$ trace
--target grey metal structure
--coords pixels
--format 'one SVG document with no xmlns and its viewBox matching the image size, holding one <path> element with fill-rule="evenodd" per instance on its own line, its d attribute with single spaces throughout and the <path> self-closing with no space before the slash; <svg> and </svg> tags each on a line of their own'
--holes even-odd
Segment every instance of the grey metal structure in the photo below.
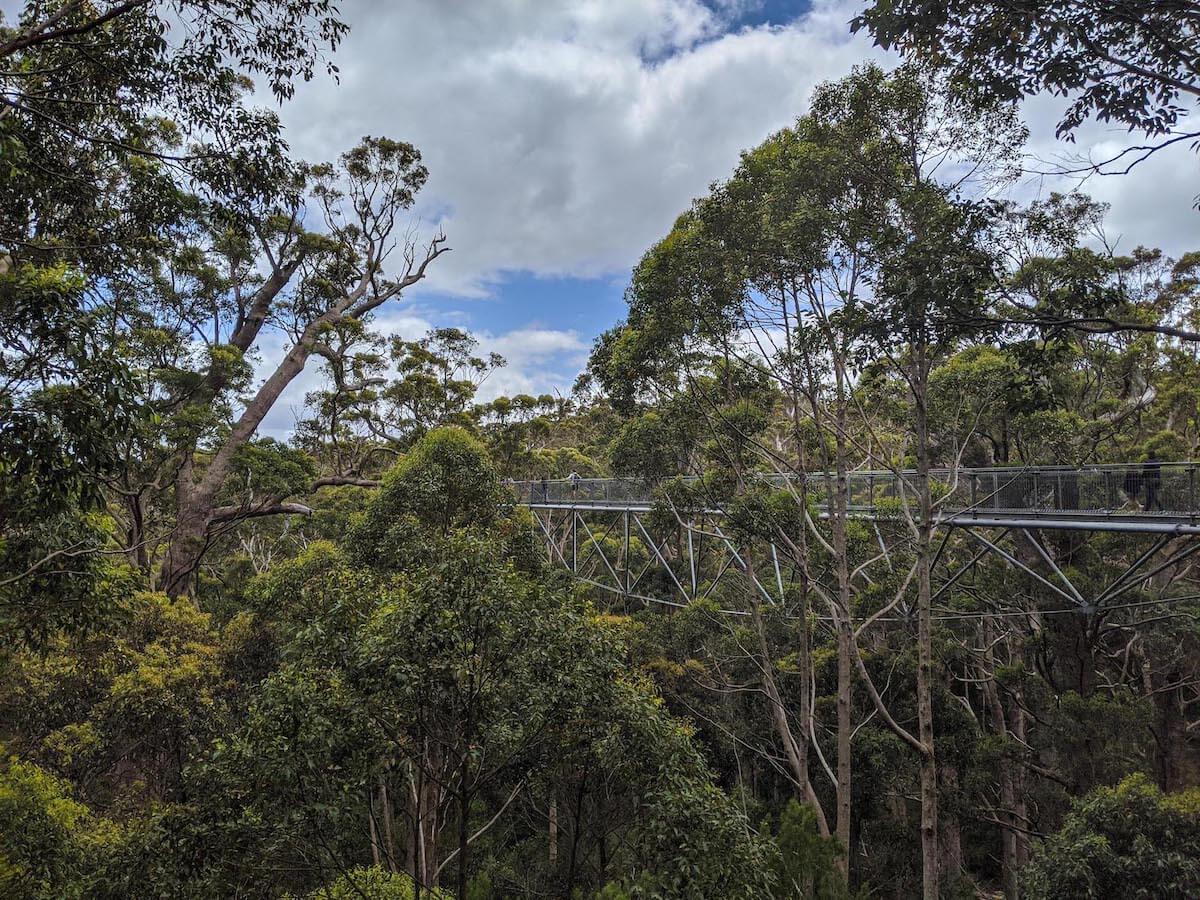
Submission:
<svg viewBox="0 0 1200 900">
<path fill-rule="evenodd" d="M 952 532 L 964 533 L 979 550 L 966 566 L 948 567 L 935 596 L 941 597 L 983 556 L 992 553 L 1080 611 L 1090 612 L 1117 599 L 1160 573 L 1173 573 L 1200 548 L 1200 462 L 1117 465 L 941 469 L 932 471 L 936 499 L 935 527 L 943 534 L 934 563 L 941 560 Z M 646 483 L 635 479 L 571 479 L 512 482 L 516 501 L 532 511 L 552 562 L 565 566 L 582 581 L 622 597 L 677 607 L 711 595 L 729 571 L 743 574 L 766 603 L 775 603 L 784 597 L 786 560 L 774 544 L 767 545 L 766 558 L 750 560 L 722 526 L 726 514 L 716 502 L 699 509 L 678 510 Z M 1041 531 L 1120 532 L 1145 536 L 1149 543 L 1117 579 L 1089 591 L 1077 587 L 1058 564 Z M 888 542 L 910 525 L 916 506 L 914 472 L 860 471 L 847 475 L 848 516 L 871 523 L 883 558 L 891 565 Z M 807 490 L 821 516 L 829 515 L 834 475 L 813 472 L 807 476 Z M 646 518 L 656 506 L 671 513 L 678 527 L 661 539 L 651 535 Z M 764 475 L 757 478 L 778 490 L 796 489 L 795 476 Z"/>
</svg>

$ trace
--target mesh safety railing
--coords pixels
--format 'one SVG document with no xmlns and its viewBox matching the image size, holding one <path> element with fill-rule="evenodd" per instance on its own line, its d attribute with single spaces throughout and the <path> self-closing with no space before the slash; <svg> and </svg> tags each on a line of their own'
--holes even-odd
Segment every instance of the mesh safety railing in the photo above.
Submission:
<svg viewBox="0 0 1200 900">
<path fill-rule="evenodd" d="M 1066 466 L 938 469 L 930 471 L 938 514 L 1006 515 L 1123 516 L 1197 517 L 1200 513 L 1200 462 L 1154 462 L 1070 467 Z M 652 505 L 656 495 L 653 485 L 643 480 L 622 478 L 571 478 L 510 482 L 518 503 L 529 505 L 591 505 L 620 507 Z M 915 506 L 915 472 L 859 471 L 847 475 L 847 498 L 850 511 L 883 515 Z M 809 493 L 818 504 L 829 504 L 834 496 L 834 475 L 818 472 L 807 475 Z M 782 488 L 797 480 L 793 475 L 758 475 L 755 480 Z"/>
</svg>

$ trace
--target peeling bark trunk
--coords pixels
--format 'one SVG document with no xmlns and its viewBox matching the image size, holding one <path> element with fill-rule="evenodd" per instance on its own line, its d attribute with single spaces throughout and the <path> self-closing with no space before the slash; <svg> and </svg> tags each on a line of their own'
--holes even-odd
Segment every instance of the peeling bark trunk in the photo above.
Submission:
<svg viewBox="0 0 1200 900">
<path fill-rule="evenodd" d="M 589 755 L 585 760 L 580 776 L 575 801 L 575 807 L 572 820 L 571 840 L 565 894 L 570 897 L 575 886 L 578 851 L 583 825 L 584 816 L 583 809 L 587 791 L 587 786 L 591 765 L 591 759 Z"/>
<path fill-rule="evenodd" d="M 848 878 L 851 841 L 852 758 L 851 741 L 853 727 L 852 716 L 852 703 L 853 668 L 851 655 L 853 651 L 849 623 L 844 621 L 839 628 L 838 643 L 837 751 L 836 788 L 837 812 L 837 838 L 844 852 L 837 864 L 842 874 Z"/>
<path fill-rule="evenodd" d="M 373 793 L 369 788 L 367 792 L 368 804 L 369 836 L 373 866 L 379 867 L 381 863 L 381 859 L 379 835 L 379 830 L 377 826 L 377 819 L 374 801 Z"/>
<path fill-rule="evenodd" d="M 845 404 L 843 370 L 839 364 L 835 368 L 838 402 L 835 422 L 836 482 L 831 520 L 838 592 L 839 618 L 838 628 L 837 747 L 836 794 L 837 806 L 837 837 L 845 854 L 838 861 L 838 868 L 848 880 L 851 842 L 852 762 L 851 742 L 853 729 L 852 710 L 854 643 L 852 629 L 852 606 L 847 534 L 848 497 Z"/>
<path fill-rule="evenodd" d="M 420 888 L 432 889 L 437 887 L 437 837 L 441 827 L 440 818 L 441 792 L 436 781 L 428 776 L 427 772 L 436 770 L 429 767 L 437 762 L 431 759 L 427 751 L 421 765 L 414 765 L 409 788 L 408 805 L 412 826 L 408 862 L 416 887 L 415 900 L 419 900 Z"/>
<path fill-rule="evenodd" d="M 923 891 L 924 900 L 939 900 L 939 876 L 937 777 L 932 700 L 933 680 L 931 553 L 933 512 L 930 478 L 927 395 L 927 349 L 919 343 L 915 348 L 911 376 L 914 404 L 918 507 L 916 558 L 918 590 L 918 645 L 917 696 L 919 740 L 922 745 L 920 776 Z"/>
<path fill-rule="evenodd" d="M 394 815 L 390 793 L 388 789 L 388 782 L 386 774 L 380 776 L 378 791 L 382 830 L 382 844 L 387 870 L 391 872 L 398 872 L 395 838 Z"/>
<path fill-rule="evenodd" d="M 762 674 L 764 691 L 767 695 L 776 734 L 784 748 L 790 771 L 801 799 L 812 807 L 816 815 L 818 830 L 823 837 L 829 837 L 829 826 L 823 810 L 807 775 L 807 757 L 801 749 L 790 723 L 780 694 L 761 616 L 758 601 L 754 600 L 752 604 L 752 615 L 762 661 Z M 802 768 L 802 756 L 805 761 Z"/>
<path fill-rule="evenodd" d="M 172 597 L 190 595 L 194 589 L 194 576 L 206 547 L 207 534 L 212 521 L 218 495 L 229 473 L 235 455 L 252 437 L 285 388 L 302 372 L 310 354 L 318 327 L 310 326 L 302 340 L 295 345 L 247 405 L 239 419 L 212 459 L 199 482 L 192 482 L 192 466 L 189 460 L 182 468 L 176 482 L 176 522 L 161 573 L 161 588 Z"/>
<path fill-rule="evenodd" d="M 143 501 L 141 493 L 127 495 L 125 500 L 130 519 L 129 526 L 127 530 L 127 545 L 131 564 L 143 573 L 149 574 L 150 566 L 146 542 Z"/>
<path fill-rule="evenodd" d="M 939 821 L 940 877 L 952 884 L 963 874 L 963 864 L 961 826 L 957 813 L 952 809 L 940 811 Z M 959 773 L 956 766 L 943 763 L 939 772 L 942 784 L 949 794 L 954 795 L 959 791 Z"/>
<path fill-rule="evenodd" d="M 998 761 L 999 769 L 1000 808 L 997 812 L 997 817 L 1000 821 L 1001 857 L 1001 884 L 1006 900 L 1017 900 L 1019 893 L 1018 875 L 1021 864 L 1018 851 L 1019 832 L 1012 826 L 1017 803 L 1013 761 L 1007 753 L 1002 752 Z M 1008 722 L 994 677 L 996 664 L 992 647 L 993 635 L 990 623 L 985 618 L 983 627 L 984 663 L 985 667 L 981 686 L 992 728 L 998 738 L 1007 739 L 1009 735 Z"/>
<path fill-rule="evenodd" d="M 1027 793 L 1027 771 L 1023 766 L 1011 765 L 1014 798 L 1013 807 L 1015 818 L 1022 823 L 1028 822 Z M 1023 747 L 1026 743 L 1026 719 L 1024 710 L 1021 705 L 1023 701 L 1019 685 L 1008 712 L 1009 729 L 1013 736 Z M 1024 830 L 1015 830 L 1015 858 L 1018 871 L 1028 863 L 1030 852 L 1028 836 Z"/>
<path fill-rule="evenodd" d="M 460 813 L 458 827 L 458 848 L 459 852 L 457 862 L 458 869 L 457 878 L 457 895 L 460 900 L 466 900 L 467 894 L 467 885 L 469 841 L 469 818 L 470 798 L 465 793 L 460 799 Z"/>
<path fill-rule="evenodd" d="M 219 493 L 229 473 L 235 454 L 249 441 L 288 385 L 302 372 L 326 328 L 347 319 L 360 318 L 422 279 L 429 264 L 447 249 L 441 246 L 445 238 L 434 238 L 419 266 L 411 264 L 399 280 L 377 294 L 366 296 L 379 272 L 380 258 L 368 258 L 366 266 L 367 271 L 352 290 L 306 326 L 296 342 L 245 406 L 241 415 L 215 453 L 198 483 L 192 484 L 191 447 L 184 451 L 188 458 L 176 480 L 177 521 L 161 571 L 162 588 L 172 597 L 191 594 Z M 244 352 L 253 345 L 276 297 L 291 279 L 300 264 L 299 258 L 274 272 L 257 294 L 251 308 L 234 335 L 233 345 Z M 214 398 L 224 386 L 220 377 L 210 371 L 207 387 Z"/>
</svg>

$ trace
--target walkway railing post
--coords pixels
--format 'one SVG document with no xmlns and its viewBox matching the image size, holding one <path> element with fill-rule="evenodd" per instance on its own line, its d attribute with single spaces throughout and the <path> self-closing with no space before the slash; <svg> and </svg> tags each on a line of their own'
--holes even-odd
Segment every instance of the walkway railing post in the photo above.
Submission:
<svg viewBox="0 0 1200 900">
<path fill-rule="evenodd" d="M 1189 510 L 1191 514 L 1191 521 L 1194 525 L 1197 520 L 1197 492 L 1196 488 L 1197 476 L 1197 467 L 1194 463 L 1189 466 Z"/>
<path fill-rule="evenodd" d="M 685 526 L 687 537 L 687 549 L 689 561 L 690 577 L 691 596 L 688 598 L 690 602 L 695 600 L 697 593 L 697 570 L 693 544 L 692 525 L 690 519 Z"/>
<path fill-rule="evenodd" d="M 624 566 L 624 578 L 623 591 L 627 596 L 630 590 L 630 574 L 631 570 L 630 561 L 630 539 L 629 512 L 626 510 L 623 514 L 623 544 Z"/>
<path fill-rule="evenodd" d="M 974 472 L 969 473 L 970 483 L 970 504 L 973 516 L 978 517 L 977 505 L 978 475 Z"/>
</svg>

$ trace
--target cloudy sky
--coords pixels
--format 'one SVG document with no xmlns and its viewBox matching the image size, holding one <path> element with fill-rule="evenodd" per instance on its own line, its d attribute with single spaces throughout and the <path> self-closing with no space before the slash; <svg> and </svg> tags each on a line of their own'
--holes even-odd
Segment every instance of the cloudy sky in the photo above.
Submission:
<svg viewBox="0 0 1200 900">
<path fill-rule="evenodd" d="M 636 259 L 711 182 L 730 173 L 739 153 L 804 112 L 812 87 L 869 59 L 895 64 L 862 36 L 850 36 L 847 24 L 862 3 L 855 0 L 780 3 L 776 0 L 486 0 L 345 0 L 341 10 L 353 30 L 335 57 L 341 77 L 303 84 L 281 112 L 293 151 L 307 159 L 331 159 L 368 133 L 407 140 L 418 146 L 432 175 L 416 210 L 425 233 L 442 226 L 454 251 L 438 261 L 427 282 L 384 310 L 378 326 L 413 338 L 432 325 L 466 327 L 510 362 L 485 385 L 485 394 L 569 390 L 595 336 L 623 316 L 622 293 Z M 1197 158 L 1182 146 L 1152 159 L 1127 177 L 1092 179 L 1084 189 L 1113 205 L 1107 228 L 1121 248 L 1154 244 L 1175 253 L 1199 245 L 1192 202 L 1200 190 Z M 1056 143 L 1052 129 L 1064 101 L 1046 96 L 1026 104 L 1033 154 L 1046 159 L 1065 153 L 1111 154 L 1130 142 L 1126 133 L 1103 126 L 1088 127 L 1073 148 Z M 295 385 L 267 422 L 267 433 L 286 434 L 317 377 L 313 371 Z M 1071 185 L 1032 177 L 1014 189 L 1027 197 Z"/>
</svg>

